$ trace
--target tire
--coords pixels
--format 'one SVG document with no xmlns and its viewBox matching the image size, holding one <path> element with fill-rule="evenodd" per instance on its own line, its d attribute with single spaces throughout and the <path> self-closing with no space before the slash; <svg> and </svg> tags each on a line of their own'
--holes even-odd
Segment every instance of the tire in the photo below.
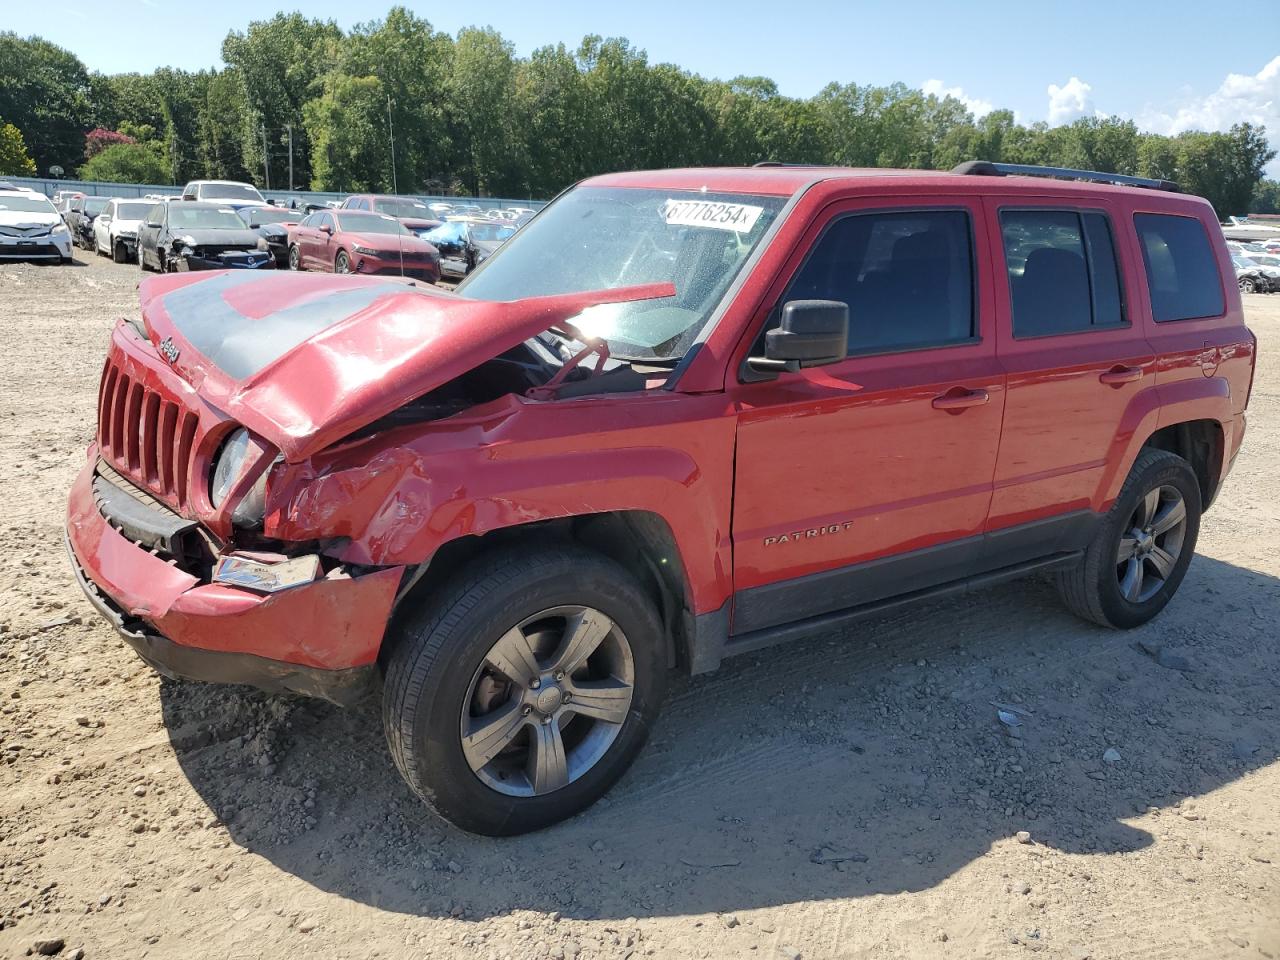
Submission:
<svg viewBox="0 0 1280 960">
<path fill-rule="evenodd" d="M 301 269 L 300 260 L 300 253 L 297 245 L 290 245 L 288 251 L 288 268 L 293 271 L 298 271 Z"/>
<path fill-rule="evenodd" d="M 1256 292 L 1256 283 L 1252 278 L 1246 277 L 1241 277 L 1238 282 L 1239 288 L 1242 293 L 1247 293 L 1251 294 Z"/>
<path fill-rule="evenodd" d="M 410 788 L 433 810 L 465 831 L 492 836 L 514 835 L 546 827 L 579 813 L 606 792 L 628 768 L 644 744 L 665 695 L 667 676 L 663 627 L 652 600 L 623 568 L 605 556 L 574 546 L 509 551 L 479 557 L 423 606 L 394 626 L 384 657 L 383 724 L 393 759 Z M 465 725 L 484 725 L 489 713 L 474 714 L 477 696 L 500 681 L 492 715 L 511 709 L 506 750 L 478 766 L 464 744 Z M 616 656 L 623 646 L 630 652 L 630 700 L 614 708 L 618 721 L 607 723 L 573 711 L 592 698 L 587 689 L 602 684 L 626 687 L 599 657 Z M 541 645 L 535 666 L 544 679 L 512 682 L 492 666 L 495 652 L 512 636 L 529 629 Z M 609 626 L 589 659 L 558 674 L 556 664 L 572 663 L 569 623 L 586 624 L 590 614 Z M 538 786 L 539 766 L 534 747 L 551 736 L 559 743 L 559 775 Z M 578 620 L 555 617 L 556 611 L 580 611 Z M 549 696 L 557 715 L 548 715 L 542 699 Z M 580 692 L 571 705 L 568 691 Z"/>
<path fill-rule="evenodd" d="M 335 258 L 335 273 L 342 274 L 348 274 L 352 272 L 349 256 L 345 251 L 340 251 Z"/>
<path fill-rule="evenodd" d="M 1166 606 L 1178 588 L 1191 561 L 1197 541 L 1202 508 L 1199 484 L 1189 462 L 1170 452 L 1145 448 L 1139 455 L 1114 504 L 1101 523 L 1080 564 L 1055 574 L 1056 585 L 1065 605 L 1080 618 L 1116 629 L 1129 629 L 1150 621 Z M 1135 528 L 1153 530 L 1164 525 L 1176 512 L 1176 498 L 1180 498 L 1185 518 L 1180 525 L 1154 534 L 1134 536 Z M 1148 539 L 1153 550 L 1145 555 Z M 1132 545 L 1134 553 L 1124 560 Z M 1173 538 L 1176 533 L 1176 553 Z"/>
<path fill-rule="evenodd" d="M 140 243 L 137 248 L 137 260 L 139 267 L 141 273 L 146 273 L 150 269 L 147 264 L 143 247 Z"/>
<path fill-rule="evenodd" d="M 127 249 L 124 244 L 120 242 L 113 243 L 111 254 L 113 262 L 120 264 L 127 263 L 128 259 Z"/>
</svg>

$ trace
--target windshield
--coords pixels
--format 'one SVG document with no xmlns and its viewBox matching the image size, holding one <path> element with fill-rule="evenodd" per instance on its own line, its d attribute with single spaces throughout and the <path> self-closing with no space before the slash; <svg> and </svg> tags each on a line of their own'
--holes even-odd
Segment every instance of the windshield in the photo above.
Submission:
<svg viewBox="0 0 1280 960">
<path fill-rule="evenodd" d="M 266 208 L 245 208 L 239 211 L 239 215 L 246 224 L 281 223 L 297 223 L 301 218 L 299 213 L 295 211 Z"/>
<path fill-rule="evenodd" d="M 398 199 L 379 199 L 374 201 L 373 205 L 377 212 L 397 217 L 414 218 L 429 218 L 430 212 L 425 204 L 414 200 Z"/>
<path fill-rule="evenodd" d="M 516 227 L 507 224 L 493 223 L 472 223 L 470 229 L 472 239 L 479 241 L 503 241 L 513 235 Z"/>
<path fill-rule="evenodd" d="M 148 211 L 153 204 L 145 202 L 136 202 L 132 203 L 117 203 L 115 216 L 117 219 L 132 220 L 139 220 L 145 217 Z"/>
<path fill-rule="evenodd" d="M 5 211 L 50 214 L 58 213 L 48 199 L 40 195 L 20 195 L 16 193 L 0 193 L 0 211 Z"/>
<path fill-rule="evenodd" d="M 199 190 L 199 197 L 204 198 L 211 198 L 262 201 L 262 196 L 255 188 L 247 184 L 229 183 L 212 183 L 202 185 Z"/>
<path fill-rule="evenodd" d="M 1252 258 L 1256 263 L 1270 267 L 1280 266 L 1280 258 L 1272 256 L 1256 256 Z"/>
<path fill-rule="evenodd" d="M 85 203 L 85 213 L 91 216 L 95 216 L 103 211 L 110 201 L 110 198 L 88 198 Z"/>
<path fill-rule="evenodd" d="M 581 187 L 568 192 L 517 233 L 498 253 L 459 287 L 457 292 L 471 298 L 504 301 L 526 297 L 600 290 L 670 281 L 677 289 L 674 298 L 590 307 L 571 322 L 586 334 L 606 339 L 613 354 L 626 359 L 671 360 L 681 357 L 697 337 L 723 295 L 784 204 L 785 198 L 622 188 Z"/>
<path fill-rule="evenodd" d="M 371 213 L 341 213 L 335 215 L 338 220 L 340 230 L 370 234 L 381 234 L 394 235 L 399 234 L 413 236 L 398 221 L 390 217 Z"/>
<path fill-rule="evenodd" d="M 170 215 L 170 228 L 175 231 L 200 228 L 215 229 L 244 229 L 244 224 L 231 208 L 193 207 L 179 202 L 169 205 Z"/>
</svg>

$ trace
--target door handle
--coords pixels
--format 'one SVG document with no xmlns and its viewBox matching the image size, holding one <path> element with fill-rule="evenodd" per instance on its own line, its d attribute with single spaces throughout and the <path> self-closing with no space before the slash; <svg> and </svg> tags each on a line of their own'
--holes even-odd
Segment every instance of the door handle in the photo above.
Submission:
<svg viewBox="0 0 1280 960">
<path fill-rule="evenodd" d="M 967 408 L 986 404 L 989 400 L 989 394 L 985 389 L 970 390 L 958 387 L 932 399 L 932 406 L 936 409 L 950 411 L 958 411 Z"/>
<path fill-rule="evenodd" d="M 1141 380 L 1143 376 L 1143 371 L 1141 367 L 1133 366 L 1128 367 L 1122 366 L 1117 366 L 1098 376 L 1101 383 L 1116 386 Z"/>
</svg>

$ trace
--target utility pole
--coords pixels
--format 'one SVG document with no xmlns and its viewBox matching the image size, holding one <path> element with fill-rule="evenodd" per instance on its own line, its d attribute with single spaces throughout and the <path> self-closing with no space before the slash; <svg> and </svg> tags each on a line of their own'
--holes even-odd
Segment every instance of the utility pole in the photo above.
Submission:
<svg viewBox="0 0 1280 960">
<path fill-rule="evenodd" d="M 293 149 L 292 124 L 287 124 L 286 128 L 288 135 L 289 167 L 289 189 L 291 193 L 294 189 L 293 160 Z"/>
<path fill-rule="evenodd" d="M 391 169 L 393 184 L 393 194 L 398 192 L 396 174 L 394 132 L 392 118 L 392 107 L 393 101 L 389 94 L 387 100 L 388 123 L 390 143 L 391 165 Z"/>
<path fill-rule="evenodd" d="M 269 158 L 267 140 L 267 134 L 265 124 L 262 124 L 262 138 L 264 154 L 264 180 L 265 184 L 264 189 L 270 190 L 269 162 Z"/>
</svg>

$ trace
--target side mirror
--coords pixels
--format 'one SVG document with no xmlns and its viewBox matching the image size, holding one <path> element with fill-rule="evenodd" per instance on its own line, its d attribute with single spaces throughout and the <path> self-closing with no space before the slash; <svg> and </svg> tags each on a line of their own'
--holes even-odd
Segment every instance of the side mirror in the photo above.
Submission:
<svg viewBox="0 0 1280 960">
<path fill-rule="evenodd" d="M 756 372 L 776 375 L 782 371 L 795 372 L 802 368 L 830 364 L 845 359 L 847 352 L 849 306 L 844 302 L 824 300 L 794 300 L 783 305 L 780 324 L 765 334 L 765 357 L 749 357 L 747 366 Z"/>
<path fill-rule="evenodd" d="M 333 232 L 333 228 L 331 224 L 325 223 L 320 226 L 319 229 L 323 233 L 331 235 Z"/>
</svg>

